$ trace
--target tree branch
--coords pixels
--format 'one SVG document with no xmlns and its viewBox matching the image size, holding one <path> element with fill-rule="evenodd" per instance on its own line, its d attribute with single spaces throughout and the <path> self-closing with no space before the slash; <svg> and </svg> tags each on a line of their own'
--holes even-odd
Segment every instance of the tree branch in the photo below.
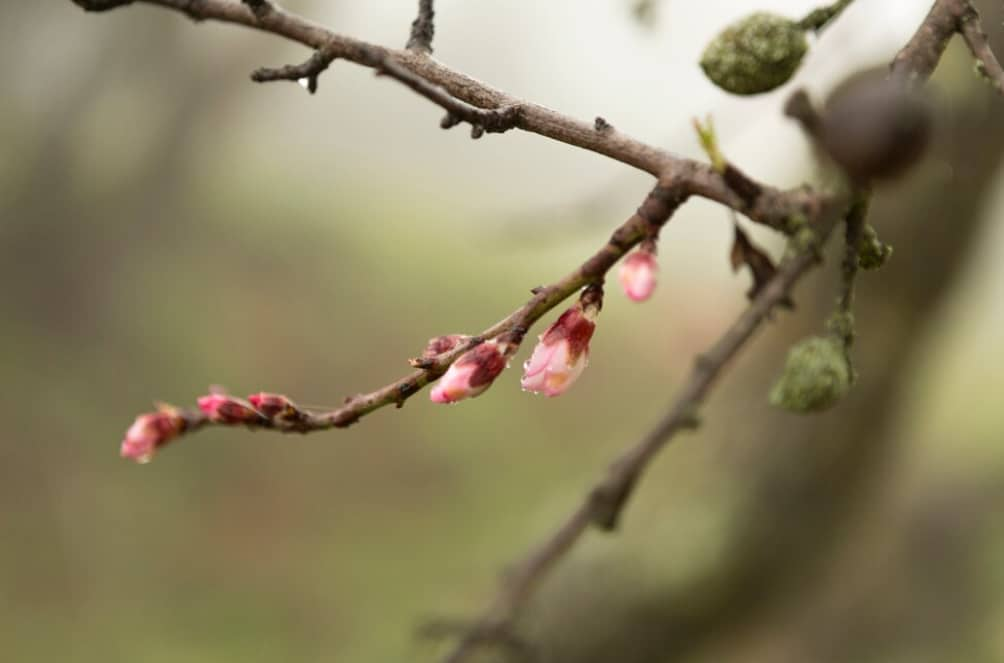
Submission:
<svg viewBox="0 0 1004 663">
<path fill-rule="evenodd" d="M 433 53 L 432 44 L 434 33 L 434 15 L 433 0 L 419 0 L 419 11 L 418 15 L 411 25 L 411 31 L 409 39 L 406 45 L 407 49 L 428 54 Z"/>
<path fill-rule="evenodd" d="M 996 89 L 999 93 L 1004 94 L 1004 70 L 990 47 L 987 36 L 982 28 L 979 15 L 975 7 L 969 5 L 968 10 L 961 16 L 959 30 L 970 51 L 976 60 L 978 70 Z"/>
<path fill-rule="evenodd" d="M 287 65 L 276 68 L 263 67 L 256 70 L 250 76 L 252 81 L 262 83 L 283 80 L 296 81 L 307 80 L 307 89 L 312 95 L 316 92 L 318 84 L 318 78 L 321 73 L 326 70 L 335 59 L 335 55 L 327 47 L 323 46 L 317 50 L 304 62 L 298 65 Z"/>
<path fill-rule="evenodd" d="M 815 251 L 809 250 L 799 254 L 783 264 L 776 275 L 716 343 L 696 359 L 690 374 L 664 416 L 650 432 L 613 462 L 604 477 L 591 487 L 570 515 L 507 574 L 493 603 L 480 619 L 462 635 L 455 649 L 444 659 L 444 663 L 461 663 L 478 647 L 513 639 L 513 625 L 518 612 L 553 565 L 570 550 L 578 539 L 592 526 L 609 531 L 615 529 L 620 515 L 638 480 L 653 458 L 680 431 L 694 429 L 699 425 L 696 413 L 718 377 L 775 307 L 787 300 L 793 286 L 819 259 Z M 842 218 L 848 201 L 843 196 L 819 201 L 812 215 L 819 220 L 814 227 L 821 243 L 825 241 Z"/>
<path fill-rule="evenodd" d="M 590 124 L 516 98 L 451 69 L 429 57 L 433 32 L 433 2 L 422 0 L 406 50 L 392 50 L 338 34 L 262 0 L 135 0 L 180 11 L 194 18 L 235 23 L 282 36 L 315 49 L 315 55 L 302 65 L 257 71 L 255 80 L 278 80 L 292 77 L 314 79 L 334 58 L 346 59 L 392 77 L 448 111 L 443 127 L 466 121 L 474 126 L 474 134 L 518 128 L 606 156 L 654 175 L 659 180 L 636 213 L 615 231 L 606 245 L 580 266 L 552 285 L 534 290 L 533 298 L 499 322 L 447 352 L 412 362 L 418 370 L 368 394 L 350 397 L 342 407 L 322 413 L 304 413 L 294 407 L 275 414 L 256 411 L 241 424 L 290 432 L 306 432 L 350 425 L 366 414 L 391 403 L 398 405 L 443 373 L 462 354 L 486 340 L 506 336 L 517 344 L 533 323 L 583 286 L 601 283 L 605 274 L 626 252 L 663 225 L 689 196 L 696 195 L 722 203 L 755 221 L 789 233 L 793 215 L 806 218 L 811 242 L 784 262 L 747 309 L 705 354 L 701 355 L 666 414 L 645 437 L 621 455 L 587 493 L 576 509 L 517 565 L 484 615 L 463 636 L 445 660 L 458 663 L 479 645 L 502 639 L 512 643 L 512 626 L 518 611 L 547 573 L 592 524 L 606 531 L 615 528 L 626 501 L 649 463 L 677 432 L 697 426 L 696 412 L 727 365 L 804 274 L 819 261 L 819 249 L 846 213 L 850 198 L 800 189 L 782 192 L 744 177 L 730 180 L 713 167 L 668 153 L 617 131 L 608 122 Z M 968 0 L 937 0 L 915 35 L 891 63 L 892 75 L 916 82 L 925 81 L 933 71 L 953 34 L 960 32 L 989 77 L 1003 90 L 1004 73 L 987 45 L 975 10 Z M 184 411 L 182 431 L 193 431 L 212 423 L 201 412 Z M 102 11 L 131 2 L 122 0 L 72 0 L 88 11 Z M 850 3 L 842 0 L 825 9 L 834 15 Z"/>
<path fill-rule="evenodd" d="M 519 611 L 551 568 L 565 555 L 592 525 L 604 530 L 613 530 L 632 490 L 652 459 L 681 431 L 698 426 L 697 412 L 718 377 L 775 307 L 787 300 L 794 285 L 819 259 L 818 251 L 847 212 L 853 197 L 816 198 L 814 207 L 806 210 L 813 226 L 816 241 L 809 247 L 783 263 L 774 277 L 761 291 L 751 304 L 709 350 L 697 358 L 689 376 L 665 414 L 649 433 L 612 463 L 605 476 L 590 488 L 574 510 L 539 544 L 533 548 L 504 578 L 496 596 L 488 608 L 461 636 L 455 646 L 444 659 L 444 663 L 463 663 L 477 648 L 493 644 L 519 642 L 514 633 L 514 625 Z M 937 0 L 928 16 L 893 62 L 893 73 L 922 82 L 928 80 L 939 59 L 931 60 L 928 54 L 937 53 L 938 58 L 957 29 L 974 19 L 960 20 L 969 13 L 961 4 L 974 11 L 969 3 L 958 0 Z M 955 17 L 950 29 L 945 27 L 945 16 Z"/>
<path fill-rule="evenodd" d="M 688 196 L 681 182 L 668 182 L 656 186 L 646 197 L 639 209 L 614 232 L 606 244 L 587 260 L 563 278 L 548 286 L 535 288 L 533 296 L 522 306 L 476 336 L 471 337 L 450 350 L 431 358 L 414 359 L 411 363 L 417 370 L 372 392 L 349 397 L 341 407 L 325 412 L 298 411 L 297 417 L 261 417 L 238 421 L 211 421 L 203 412 L 193 409 L 175 410 L 184 420 L 183 433 L 191 433 L 208 426 L 244 426 L 290 433 L 305 433 L 347 427 L 371 412 L 391 404 L 401 407 L 407 399 L 442 375 L 458 357 L 482 342 L 507 335 L 518 341 L 535 322 L 570 296 L 591 283 L 602 283 L 605 274 L 624 254 L 667 222 Z"/>
<path fill-rule="evenodd" d="M 511 113 L 502 109 L 519 108 L 517 128 L 603 155 L 648 173 L 662 180 L 671 179 L 682 182 L 689 194 L 706 198 L 730 207 L 738 207 L 741 202 L 719 174 L 702 162 L 676 156 L 667 151 L 647 144 L 623 133 L 606 124 L 600 129 L 593 123 L 575 119 L 543 106 L 520 99 L 448 67 L 425 54 L 406 49 L 394 50 L 342 35 L 271 4 L 267 11 L 257 13 L 245 4 L 231 0 L 131 0 L 130 4 L 136 3 L 151 4 L 181 12 L 197 20 L 213 20 L 241 25 L 287 38 L 317 51 L 324 49 L 334 59 L 342 59 L 372 68 L 391 60 L 429 84 L 441 88 L 451 96 L 476 108 Z M 789 210 L 783 193 L 764 184 L 760 204 L 740 211 L 753 221 L 780 229 Z M 123 4 L 114 0 L 72 0 L 89 11 L 102 11 Z"/>
<path fill-rule="evenodd" d="M 976 60 L 981 72 L 992 82 L 999 92 L 1004 93 L 1004 72 L 990 48 L 982 28 L 979 14 L 971 0 L 937 0 L 923 21 L 922 28 L 916 32 L 906 46 L 898 53 L 891 66 L 892 74 L 907 79 L 926 80 L 934 70 L 953 35 L 960 33 Z"/>
</svg>

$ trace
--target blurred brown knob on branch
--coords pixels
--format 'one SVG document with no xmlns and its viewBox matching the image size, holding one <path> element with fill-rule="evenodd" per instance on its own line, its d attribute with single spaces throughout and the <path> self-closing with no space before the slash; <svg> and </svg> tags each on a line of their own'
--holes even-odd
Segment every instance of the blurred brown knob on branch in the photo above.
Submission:
<svg viewBox="0 0 1004 663">
<path fill-rule="evenodd" d="M 821 112 L 815 111 L 805 91 L 799 90 L 786 102 L 785 113 L 797 120 L 825 153 L 857 184 L 896 178 L 921 159 L 930 141 L 933 122 L 933 109 L 928 97 L 899 80 L 874 71 L 868 71 L 850 77 L 829 96 Z"/>
</svg>

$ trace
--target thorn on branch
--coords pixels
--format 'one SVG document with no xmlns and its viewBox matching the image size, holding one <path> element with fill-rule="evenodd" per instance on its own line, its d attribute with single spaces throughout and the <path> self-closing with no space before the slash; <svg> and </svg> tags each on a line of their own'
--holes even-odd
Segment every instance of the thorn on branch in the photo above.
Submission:
<svg viewBox="0 0 1004 663">
<path fill-rule="evenodd" d="M 434 15 L 433 0 L 419 0 L 419 12 L 417 18 L 412 22 L 410 36 L 406 45 L 407 49 L 428 54 L 433 53 L 432 44 L 434 33 Z"/>
<path fill-rule="evenodd" d="M 299 65 L 288 65 L 277 68 L 260 68 L 251 73 L 251 80 L 260 83 L 285 80 L 300 82 L 312 95 L 316 92 L 318 85 L 318 76 L 327 69 L 336 57 L 326 48 L 321 48 L 313 53 L 309 59 Z"/>
</svg>

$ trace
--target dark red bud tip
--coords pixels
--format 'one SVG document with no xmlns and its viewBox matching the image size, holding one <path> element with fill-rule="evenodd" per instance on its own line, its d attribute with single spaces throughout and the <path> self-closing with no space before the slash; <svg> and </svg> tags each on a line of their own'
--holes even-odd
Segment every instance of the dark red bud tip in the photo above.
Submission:
<svg viewBox="0 0 1004 663">
<path fill-rule="evenodd" d="M 248 402 L 223 394 L 211 394 L 199 398 L 197 402 L 199 408 L 207 417 L 211 421 L 230 424 L 251 423 L 261 420 L 261 415 Z"/>
<path fill-rule="evenodd" d="M 269 419 L 288 419 L 297 417 L 300 413 L 299 409 L 284 395 L 276 394 L 265 392 L 259 392 L 259 393 L 248 396 L 248 400 L 256 410 Z"/>
</svg>

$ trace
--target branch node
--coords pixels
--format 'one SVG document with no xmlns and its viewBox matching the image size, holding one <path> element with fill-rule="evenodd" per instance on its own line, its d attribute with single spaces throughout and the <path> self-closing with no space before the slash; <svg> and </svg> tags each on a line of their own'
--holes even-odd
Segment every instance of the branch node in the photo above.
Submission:
<svg viewBox="0 0 1004 663">
<path fill-rule="evenodd" d="M 261 19 L 273 11 L 274 8 L 269 0 L 241 0 L 242 4 L 247 5 L 257 19 Z"/>
<path fill-rule="evenodd" d="M 294 81 L 299 83 L 312 94 L 316 92 L 318 85 L 318 79 L 320 74 L 327 69 L 334 60 L 335 56 L 328 47 L 322 47 L 317 50 L 303 63 L 296 65 L 286 65 L 282 67 L 274 68 L 263 67 L 256 70 L 250 76 L 252 81 L 260 83 L 283 80 Z"/>
<path fill-rule="evenodd" d="M 636 483 L 637 476 L 634 472 L 620 476 L 614 474 L 610 475 L 617 478 L 613 481 L 609 480 L 593 488 L 589 497 L 591 505 L 590 522 L 601 531 L 611 532 L 617 529 L 623 508 L 631 494 Z"/>
<path fill-rule="evenodd" d="M 597 116 L 594 121 L 594 128 L 597 132 L 604 133 L 609 133 L 614 129 L 613 125 L 609 123 L 606 119 L 600 116 Z"/>
</svg>

